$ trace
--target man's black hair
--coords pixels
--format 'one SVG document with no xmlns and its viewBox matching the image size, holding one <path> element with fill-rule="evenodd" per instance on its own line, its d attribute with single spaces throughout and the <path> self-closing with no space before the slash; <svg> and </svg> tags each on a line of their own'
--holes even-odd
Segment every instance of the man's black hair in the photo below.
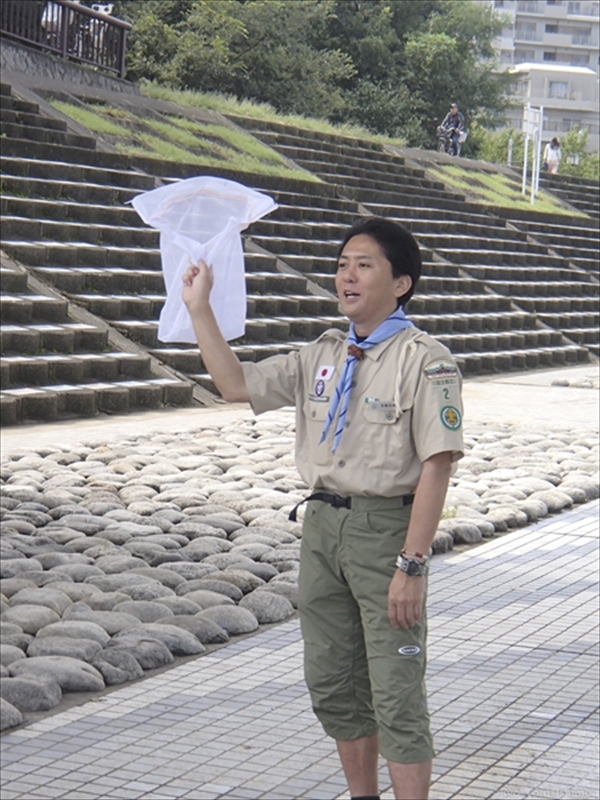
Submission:
<svg viewBox="0 0 600 800">
<path fill-rule="evenodd" d="M 395 279 L 405 274 L 411 278 L 412 284 L 409 290 L 398 299 L 398 306 L 405 306 L 413 295 L 422 271 L 422 262 L 419 247 L 414 237 L 405 227 L 400 224 L 381 217 L 358 218 L 347 231 L 341 243 L 337 256 L 338 261 L 344 248 L 350 239 L 358 235 L 368 235 L 378 243 L 392 267 L 392 274 Z"/>
</svg>

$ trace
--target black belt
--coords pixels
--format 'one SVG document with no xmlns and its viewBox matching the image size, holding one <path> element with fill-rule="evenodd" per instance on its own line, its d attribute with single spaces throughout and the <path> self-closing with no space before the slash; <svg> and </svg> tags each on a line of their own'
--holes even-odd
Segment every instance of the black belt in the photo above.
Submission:
<svg viewBox="0 0 600 800">
<path fill-rule="evenodd" d="M 319 491 L 310 495 L 296 505 L 291 511 L 288 518 L 291 521 L 297 521 L 297 509 L 304 503 L 313 500 L 317 500 L 328 504 L 335 508 L 344 508 L 351 509 L 352 505 L 352 496 L 343 496 L 333 493 Z M 414 494 L 409 494 L 395 498 L 403 506 L 412 505 L 414 498 Z"/>
</svg>

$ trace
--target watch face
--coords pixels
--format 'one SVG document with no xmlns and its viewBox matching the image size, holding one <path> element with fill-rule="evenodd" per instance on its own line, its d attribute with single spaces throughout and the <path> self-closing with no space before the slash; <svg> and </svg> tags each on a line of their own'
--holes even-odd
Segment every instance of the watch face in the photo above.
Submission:
<svg viewBox="0 0 600 800">
<path fill-rule="evenodd" d="M 425 574 L 426 565 L 415 560 L 410 559 L 406 559 L 402 556 L 400 568 L 409 576 L 420 576 Z"/>
</svg>

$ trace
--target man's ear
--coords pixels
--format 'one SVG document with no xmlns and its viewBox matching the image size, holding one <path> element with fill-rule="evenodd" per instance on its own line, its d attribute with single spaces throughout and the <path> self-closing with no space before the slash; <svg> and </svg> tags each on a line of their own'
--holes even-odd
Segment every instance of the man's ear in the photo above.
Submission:
<svg viewBox="0 0 600 800">
<path fill-rule="evenodd" d="M 409 291 L 412 286 L 412 279 L 409 275 L 404 274 L 395 279 L 394 290 L 394 294 L 396 298 L 400 298 Z"/>
</svg>

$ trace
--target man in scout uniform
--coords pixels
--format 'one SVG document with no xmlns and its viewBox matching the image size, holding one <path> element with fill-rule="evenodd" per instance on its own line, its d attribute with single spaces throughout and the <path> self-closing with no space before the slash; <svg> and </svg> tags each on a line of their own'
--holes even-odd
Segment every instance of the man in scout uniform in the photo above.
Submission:
<svg viewBox="0 0 600 800">
<path fill-rule="evenodd" d="M 338 256 L 336 287 L 342 310 L 351 321 L 349 335 L 332 329 L 296 352 L 242 365 L 221 335 L 209 305 L 212 271 L 201 261 L 184 275 L 183 298 L 192 319 L 204 361 L 223 397 L 230 402 L 250 402 L 256 414 L 287 405 L 296 405 L 296 460 L 300 473 L 312 490 L 304 520 L 299 585 L 299 610 L 305 647 L 305 672 L 313 707 L 326 732 L 335 739 L 352 798 L 378 798 L 377 761 L 379 752 L 387 761 L 397 800 L 422 800 L 428 798 L 433 752 L 425 690 L 426 644 L 425 600 L 428 558 L 442 511 L 453 463 L 462 456 L 462 411 L 459 370 L 446 347 L 412 325 L 402 310 L 412 295 L 422 270 L 419 250 L 413 236 L 400 225 L 381 218 L 359 219 L 345 235 Z"/>
</svg>

